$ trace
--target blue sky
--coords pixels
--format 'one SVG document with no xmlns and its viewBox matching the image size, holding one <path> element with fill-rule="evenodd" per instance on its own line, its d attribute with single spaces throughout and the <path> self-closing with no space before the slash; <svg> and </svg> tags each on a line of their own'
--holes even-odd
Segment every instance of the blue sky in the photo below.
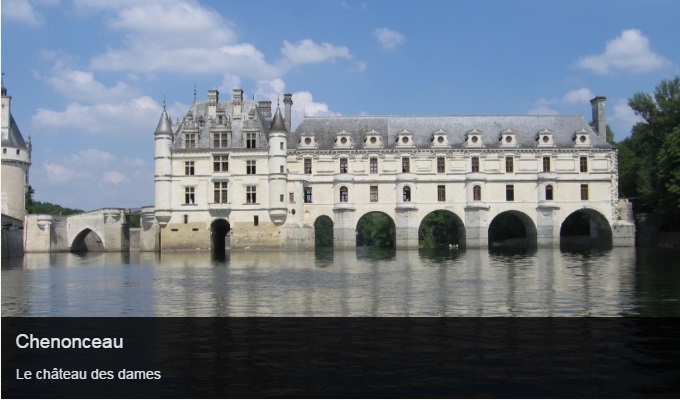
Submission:
<svg viewBox="0 0 680 400">
<path fill-rule="evenodd" d="M 206 99 L 208 89 L 220 89 L 222 99 L 231 99 L 232 88 L 242 88 L 248 98 L 276 100 L 278 93 L 294 93 L 294 127 L 306 115 L 467 114 L 582 114 L 590 121 L 590 97 L 607 96 L 607 119 L 619 140 L 627 137 L 637 118 L 625 103 L 636 91 L 651 92 L 662 79 L 671 79 L 680 73 L 679 25 L 680 3 L 672 0 L 532 1 L 263 1 L 250 2 L 175 0 L 2 0 L 1 68 L 12 102 L 12 112 L 24 136 L 33 138 L 33 163 L 29 177 L 36 199 L 89 210 L 105 207 L 136 207 L 153 204 L 153 134 L 165 99 L 171 118 L 183 118 L 193 100 L 194 86 L 199 100 Z"/>
</svg>

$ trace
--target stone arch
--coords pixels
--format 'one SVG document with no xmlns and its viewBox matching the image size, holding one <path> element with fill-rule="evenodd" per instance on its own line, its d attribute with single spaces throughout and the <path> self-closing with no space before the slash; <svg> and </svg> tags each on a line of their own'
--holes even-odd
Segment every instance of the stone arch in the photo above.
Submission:
<svg viewBox="0 0 680 400">
<path fill-rule="evenodd" d="M 325 215 L 321 215 L 315 220 L 314 224 L 315 242 L 315 247 L 333 247 L 334 237 L 333 233 L 334 223 L 331 217 Z"/>
<path fill-rule="evenodd" d="M 92 229 L 88 227 L 86 227 L 77 234 L 73 240 L 70 247 L 71 252 L 77 253 L 81 253 L 95 251 L 105 251 L 105 245 L 101 235 Z"/>
<path fill-rule="evenodd" d="M 427 246 L 430 247 L 455 245 L 457 247 L 465 247 L 465 242 L 466 232 L 464 222 L 458 215 L 451 211 L 447 210 L 434 210 L 423 217 L 419 225 L 418 234 L 419 244 L 423 244 L 423 242 L 427 242 L 429 238 L 426 236 L 431 236 L 432 240 Z M 433 216 L 447 218 L 443 221 L 437 221 L 436 225 L 428 232 L 427 225 L 427 220 Z"/>
<path fill-rule="evenodd" d="M 215 252 L 225 252 L 227 247 L 230 247 L 229 233 L 231 230 L 230 224 L 227 220 L 222 218 L 218 218 L 213 221 L 210 225 L 210 236 L 211 244 L 210 242 L 211 249 Z"/>
<path fill-rule="evenodd" d="M 371 211 L 364 214 L 358 219 L 356 227 L 356 247 L 364 246 L 387 247 L 395 248 L 396 244 L 396 224 L 394 219 L 389 215 L 383 212 L 377 211 Z"/>
<path fill-rule="evenodd" d="M 489 247 L 537 247 L 537 230 L 535 222 L 525 213 L 515 210 L 509 210 L 500 213 L 494 217 L 489 225 L 488 232 L 488 239 Z"/>
<path fill-rule="evenodd" d="M 587 208 L 582 208 L 571 213 L 563 220 L 560 226 L 560 245 L 595 246 L 612 247 L 612 228 L 607 219 L 603 214 L 596 210 Z"/>
</svg>

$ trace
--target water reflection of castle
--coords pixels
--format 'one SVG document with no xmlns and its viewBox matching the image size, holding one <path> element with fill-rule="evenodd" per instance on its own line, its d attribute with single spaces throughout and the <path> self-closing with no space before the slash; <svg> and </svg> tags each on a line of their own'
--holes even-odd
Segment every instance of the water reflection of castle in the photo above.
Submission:
<svg viewBox="0 0 680 400">
<path fill-rule="evenodd" d="M 273 113 L 271 102 L 246 100 L 241 89 L 234 89 L 232 100 L 221 101 L 217 90 L 209 90 L 207 101 L 195 102 L 183 119 L 173 123 L 164 109 L 155 132 L 155 208 L 144 208 L 141 250 L 168 250 L 222 248 L 228 236 L 232 249 L 293 249 L 314 247 L 314 225 L 321 217 L 332 220 L 335 248 L 354 248 L 357 223 L 364 214 L 378 211 L 390 216 L 396 227 L 396 248 L 418 247 L 418 227 L 425 216 L 438 209 L 450 212 L 458 226 L 458 243 L 470 247 L 487 247 L 489 240 L 489 228 L 496 217 L 511 214 L 524 226 L 528 245 L 559 245 L 561 225 L 571 216 L 582 213 L 590 217 L 590 237 L 619 246 L 634 246 L 634 229 L 626 202 L 618 202 L 617 150 L 606 141 L 605 97 L 592 99 L 593 129 L 582 116 L 409 116 L 307 117 L 291 132 L 292 94 L 283 96 L 284 114 L 278 107 Z"/>
</svg>

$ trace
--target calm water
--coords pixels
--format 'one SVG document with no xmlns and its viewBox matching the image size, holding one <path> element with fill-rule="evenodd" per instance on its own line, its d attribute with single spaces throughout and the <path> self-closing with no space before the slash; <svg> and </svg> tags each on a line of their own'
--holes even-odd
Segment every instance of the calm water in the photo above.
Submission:
<svg viewBox="0 0 680 400">
<path fill-rule="evenodd" d="M 540 249 L 528 252 L 506 253 L 483 250 L 396 251 L 361 248 L 356 251 L 266 252 L 229 252 L 221 258 L 207 253 L 154 253 L 28 254 L 22 259 L 2 260 L 2 316 L 459 316 L 680 316 L 680 250 L 617 248 L 605 251 L 562 251 L 558 249 Z"/>
</svg>

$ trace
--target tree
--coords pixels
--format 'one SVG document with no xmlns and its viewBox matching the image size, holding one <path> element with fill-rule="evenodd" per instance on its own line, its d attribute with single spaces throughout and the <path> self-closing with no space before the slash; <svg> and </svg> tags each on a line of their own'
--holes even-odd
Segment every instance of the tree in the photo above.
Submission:
<svg viewBox="0 0 680 400">
<path fill-rule="evenodd" d="M 32 214 L 72 215 L 84 212 L 84 210 L 67 208 L 60 205 L 54 204 L 47 202 L 35 201 L 33 197 L 35 190 L 29 185 L 26 190 L 25 195 L 25 205 L 27 213 Z"/>
<path fill-rule="evenodd" d="M 362 217 L 358 223 L 357 232 L 357 245 L 362 246 L 389 247 L 394 247 L 396 234 L 396 229 L 394 223 L 390 217 L 383 213 L 379 212 L 370 212 Z"/>
<path fill-rule="evenodd" d="M 642 211 L 655 213 L 662 217 L 669 227 L 677 227 L 680 220 L 680 208 L 677 204 L 680 200 L 680 177 L 678 173 L 680 166 L 680 140 L 678 130 L 680 126 L 680 76 L 670 80 L 663 80 L 656 88 L 654 94 L 638 92 L 629 99 L 628 104 L 643 120 L 633 127 L 631 136 L 619 144 L 619 171 L 620 191 L 623 196 L 640 198 Z"/>
</svg>

